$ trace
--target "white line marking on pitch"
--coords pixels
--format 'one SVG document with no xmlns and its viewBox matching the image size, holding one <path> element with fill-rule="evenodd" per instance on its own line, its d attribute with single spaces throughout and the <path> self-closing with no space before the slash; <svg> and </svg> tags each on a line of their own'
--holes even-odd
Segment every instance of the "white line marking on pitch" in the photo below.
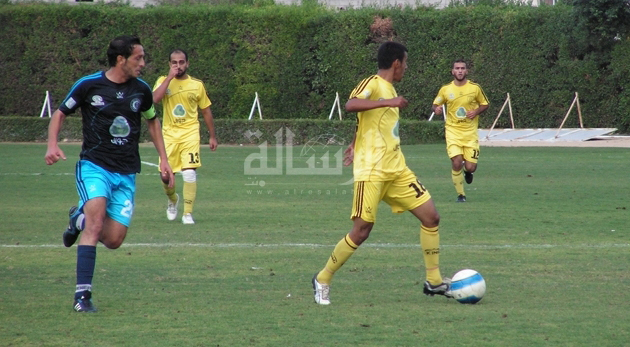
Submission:
<svg viewBox="0 0 630 347">
<path fill-rule="evenodd" d="M 149 247 L 158 248 L 162 247 L 205 248 L 284 248 L 288 247 L 293 248 L 307 248 L 334 247 L 333 244 L 295 243 L 267 244 L 242 243 L 131 243 L 123 244 L 121 248 Z M 612 248 L 630 248 L 630 244 L 602 244 L 596 245 L 588 244 L 566 245 L 540 244 L 524 244 L 502 245 L 466 245 L 462 244 L 446 245 L 442 245 L 443 248 L 493 249 L 548 249 L 552 248 L 567 249 Z M 384 244 L 365 244 L 360 247 L 379 248 L 420 248 L 419 244 Z M 65 246 L 58 244 L 30 245 L 14 245 L 0 244 L 0 248 L 61 248 Z"/>
</svg>

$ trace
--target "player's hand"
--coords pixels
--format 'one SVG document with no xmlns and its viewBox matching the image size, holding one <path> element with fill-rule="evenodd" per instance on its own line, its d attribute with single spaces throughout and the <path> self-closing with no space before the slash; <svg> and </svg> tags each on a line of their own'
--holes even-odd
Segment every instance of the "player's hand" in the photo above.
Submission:
<svg viewBox="0 0 630 347">
<path fill-rule="evenodd" d="M 470 110 L 472 111 L 467 111 L 466 116 L 466 117 L 470 119 L 474 119 L 477 115 L 477 114 L 476 110 Z"/>
<path fill-rule="evenodd" d="M 408 106 L 408 102 L 404 97 L 400 96 L 397 97 L 392 99 L 390 99 L 391 103 L 390 107 L 397 107 L 402 109 Z"/>
<path fill-rule="evenodd" d="M 351 144 L 344 152 L 344 156 L 343 161 L 344 166 L 348 166 L 352 164 L 354 159 L 354 148 Z"/>
<path fill-rule="evenodd" d="M 64 153 L 58 146 L 53 146 L 55 147 L 48 147 L 47 151 L 45 155 L 45 161 L 47 165 L 51 165 L 55 163 L 60 159 L 66 160 L 66 157 Z"/>
<path fill-rule="evenodd" d="M 175 64 L 171 64 L 170 67 L 168 75 L 168 78 L 172 79 L 176 77 L 179 72 L 179 69 L 177 65 Z"/>
<path fill-rule="evenodd" d="M 170 166 L 167 162 L 162 161 L 160 164 L 160 172 L 163 173 L 167 173 L 169 177 L 168 188 L 173 188 L 175 183 L 175 179 L 174 174 Z"/>
<path fill-rule="evenodd" d="M 441 115 L 443 110 L 441 106 L 437 106 L 439 107 L 436 107 L 434 111 L 435 115 Z"/>
<path fill-rule="evenodd" d="M 216 138 L 211 137 L 209 141 L 209 144 L 211 151 L 215 151 L 218 145 Z"/>
</svg>

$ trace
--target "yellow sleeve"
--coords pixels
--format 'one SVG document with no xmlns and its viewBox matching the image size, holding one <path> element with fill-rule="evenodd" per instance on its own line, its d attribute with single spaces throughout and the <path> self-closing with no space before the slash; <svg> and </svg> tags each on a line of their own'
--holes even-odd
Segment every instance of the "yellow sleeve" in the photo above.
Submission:
<svg viewBox="0 0 630 347">
<path fill-rule="evenodd" d="M 212 103 L 207 95 L 204 84 L 200 82 L 200 97 L 198 103 L 198 107 L 203 110 L 204 109 L 212 105 Z"/>
<path fill-rule="evenodd" d="M 153 88 L 153 92 L 154 91 L 162 84 L 166 77 L 167 76 L 160 76 L 157 80 Z"/>
<path fill-rule="evenodd" d="M 377 85 L 376 74 L 372 76 L 367 78 L 361 81 L 355 88 L 350 95 L 349 99 L 357 98 L 360 99 L 370 99 L 370 97 L 374 92 L 375 87 L 376 89 Z"/>
<path fill-rule="evenodd" d="M 480 86 L 478 86 L 477 100 L 480 106 L 481 105 L 489 105 L 489 101 L 487 97 Z"/>
<path fill-rule="evenodd" d="M 433 102 L 433 104 L 437 105 L 441 105 L 445 103 L 445 100 L 443 96 L 445 93 L 445 89 L 446 87 L 442 86 L 444 87 L 441 87 L 436 97 Z"/>
</svg>

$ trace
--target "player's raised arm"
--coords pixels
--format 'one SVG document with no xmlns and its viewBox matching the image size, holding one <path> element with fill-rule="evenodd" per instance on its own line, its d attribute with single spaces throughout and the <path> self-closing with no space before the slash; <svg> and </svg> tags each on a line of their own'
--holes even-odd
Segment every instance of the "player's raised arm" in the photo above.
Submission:
<svg viewBox="0 0 630 347">
<path fill-rule="evenodd" d="M 408 106 L 408 102 L 403 96 L 399 96 L 391 99 L 379 100 L 374 100 L 355 98 L 350 99 L 345 105 L 346 112 L 360 112 L 369 110 L 377 108 L 388 107 L 393 107 L 404 108 Z"/>
<path fill-rule="evenodd" d="M 166 94 L 169 84 L 173 78 L 175 78 L 178 72 L 178 66 L 171 64 L 168 75 L 163 81 L 153 92 L 153 103 L 159 103 L 163 99 Z"/>
</svg>

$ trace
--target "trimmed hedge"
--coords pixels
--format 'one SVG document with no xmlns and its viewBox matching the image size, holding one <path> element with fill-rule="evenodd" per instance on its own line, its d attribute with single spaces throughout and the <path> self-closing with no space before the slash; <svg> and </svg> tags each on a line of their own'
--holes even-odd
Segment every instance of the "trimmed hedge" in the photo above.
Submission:
<svg viewBox="0 0 630 347">
<path fill-rule="evenodd" d="M 623 132 L 630 130 L 630 95 L 627 89 L 630 43 L 626 36 L 615 42 L 609 52 L 585 51 L 575 38 L 583 34 L 577 29 L 571 6 L 550 6 L 456 7 L 439 10 L 428 8 L 357 9 L 338 12 L 315 6 L 162 6 L 142 9 L 107 5 L 22 4 L 0 6 L 0 21 L 7 30 L 0 30 L 0 115 L 38 115 L 46 89 L 51 92 L 55 108 L 78 78 L 106 67 L 105 47 L 113 37 L 123 34 L 137 34 L 144 44 L 148 59 L 143 78 L 150 84 L 167 71 L 167 56 L 172 49 L 179 47 L 188 51 L 191 63 L 190 74 L 204 81 L 213 104 L 212 109 L 217 119 L 245 119 L 249 113 L 255 92 L 259 93 L 265 119 L 323 119 L 328 113 L 337 91 L 344 100 L 361 79 L 376 72 L 375 52 L 381 42 L 392 39 L 406 44 L 409 49 L 409 68 L 404 80 L 397 85 L 397 91 L 411 102 L 401 117 L 412 120 L 428 118 L 432 101 L 440 86 L 452 79 L 450 72 L 453 59 L 462 58 L 472 61 L 470 78 L 482 85 L 491 102 L 491 107 L 480 120 L 480 127 L 490 126 L 509 92 L 517 127 L 558 127 L 577 91 L 579 95 L 586 127 L 617 127 Z M 578 127 L 577 117 L 572 115 L 565 127 Z M 505 112 L 497 126 L 509 126 L 509 118 Z"/>
<path fill-rule="evenodd" d="M 289 129 L 294 134 L 293 145 L 302 145 L 309 141 L 330 142 L 341 144 L 349 144 L 353 138 L 356 125 L 355 120 L 316 120 L 312 119 L 272 120 L 215 119 L 215 128 L 219 144 L 260 144 L 266 141 L 270 145 L 274 145 L 276 141 L 275 134 L 283 128 L 284 140 L 286 144 L 287 133 L 285 129 Z M 0 129 L 0 142 L 45 142 L 47 138 L 47 131 L 49 123 L 49 118 L 11 116 L 0 117 L 0 121 L 3 125 Z M 400 127 L 401 144 L 439 143 L 444 141 L 444 123 L 413 120 L 401 120 Z M 68 142 L 81 141 L 82 137 L 81 117 L 71 116 L 66 118 L 59 136 L 59 140 Z M 208 143 L 208 133 L 203 120 L 201 126 L 202 143 Z M 146 142 L 150 141 L 150 137 L 144 125 L 140 140 Z"/>
</svg>

